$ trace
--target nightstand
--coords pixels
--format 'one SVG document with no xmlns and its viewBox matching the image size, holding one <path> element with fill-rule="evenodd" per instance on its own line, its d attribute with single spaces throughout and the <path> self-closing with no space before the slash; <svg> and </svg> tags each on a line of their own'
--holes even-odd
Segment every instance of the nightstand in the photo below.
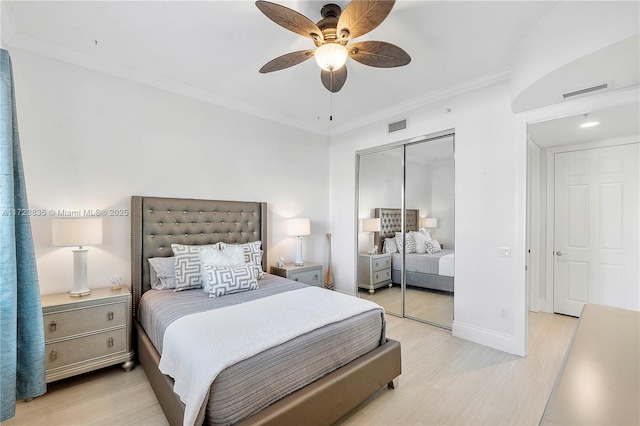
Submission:
<svg viewBox="0 0 640 426">
<path fill-rule="evenodd" d="M 323 278 L 323 265 L 305 261 L 304 266 L 296 266 L 292 263 L 286 263 L 283 267 L 271 266 L 271 272 L 272 274 L 284 277 L 295 281 L 299 281 L 306 284 L 315 286 L 324 287 Z"/>
<path fill-rule="evenodd" d="M 47 295 L 41 297 L 43 314 L 45 341 L 45 359 L 46 383 L 116 364 L 122 363 L 122 368 L 129 372 L 134 365 L 131 344 L 131 294 L 128 288 L 122 286 L 118 291 L 107 288 L 93 289 L 90 295 L 79 297 L 72 297 L 67 293 Z"/>
<path fill-rule="evenodd" d="M 373 255 L 365 254 L 358 254 L 358 287 L 361 288 L 368 289 L 370 294 L 374 294 L 376 289 L 387 285 L 392 286 L 391 271 L 391 255 L 388 253 L 387 253 Z"/>
</svg>

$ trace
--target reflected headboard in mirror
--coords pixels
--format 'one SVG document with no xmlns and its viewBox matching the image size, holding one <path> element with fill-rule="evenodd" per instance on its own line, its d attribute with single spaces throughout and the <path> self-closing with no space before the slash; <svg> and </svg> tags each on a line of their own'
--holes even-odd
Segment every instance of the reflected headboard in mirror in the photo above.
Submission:
<svg viewBox="0 0 640 426">
<path fill-rule="evenodd" d="M 382 252 L 382 243 L 385 238 L 393 238 L 396 232 L 402 232 L 402 210 L 398 208 L 376 208 L 374 211 L 374 217 L 380 218 L 381 222 L 380 227 L 380 232 L 375 236 L 374 243 L 379 247 L 379 251 Z M 406 222 L 405 226 L 407 232 L 419 230 L 419 209 L 406 209 Z"/>
</svg>

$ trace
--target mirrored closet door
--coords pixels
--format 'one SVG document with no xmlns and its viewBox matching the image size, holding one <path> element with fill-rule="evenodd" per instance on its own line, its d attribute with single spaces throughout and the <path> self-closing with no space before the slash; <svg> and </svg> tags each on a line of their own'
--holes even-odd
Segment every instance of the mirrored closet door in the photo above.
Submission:
<svg viewBox="0 0 640 426">
<path fill-rule="evenodd" d="M 384 150 L 362 152 L 358 154 L 358 216 L 359 220 L 358 255 L 358 272 L 359 294 L 380 304 L 390 313 L 415 319 L 450 329 L 453 321 L 454 273 L 454 136 L 450 134 L 416 142 L 395 145 Z M 369 248 L 370 238 L 379 250 L 374 254 Z M 391 276 L 389 285 L 386 278 L 387 269 Z M 377 280 L 382 280 L 373 285 L 366 285 Z"/>
</svg>

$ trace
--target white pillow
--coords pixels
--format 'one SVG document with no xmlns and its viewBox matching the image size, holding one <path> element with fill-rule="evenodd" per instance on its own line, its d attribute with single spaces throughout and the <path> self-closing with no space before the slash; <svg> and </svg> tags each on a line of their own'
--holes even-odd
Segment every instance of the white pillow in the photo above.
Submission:
<svg viewBox="0 0 640 426">
<path fill-rule="evenodd" d="M 175 261 L 173 257 L 160 257 L 156 258 L 147 259 L 150 265 L 150 279 L 151 287 L 157 290 L 174 289 L 176 285 L 175 282 L 175 268 L 174 263 Z"/>
<path fill-rule="evenodd" d="M 426 252 L 426 247 L 427 239 L 425 235 L 421 232 L 415 232 L 413 233 L 416 245 L 416 253 L 423 254 Z"/>
<path fill-rule="evenodd" d="M 203 266 L 205 271 L 206 283 L 206 287 L 210 297 L 214 298 L 234 293 L 258 289 L 258 276 L 260 272 L 260 268 L 254 265 L 249 264 L 245 264 L 241 266 L 215 266 L 207 264 Z"/>
<path fill-rule="evenodd" d="M 199 254 L 200 260 L 203 265 L 222 266 L 241 266 L 245 264 L 245 259 L 244 250 L 242 247 L 234 246 L 227 246 L 222 249 L 212 248 L 210 247 L 200 250 Z"/>
<path fill-rule="evenodd" d="M 383 252 L 386 253 L 397 253 L 398 249 L 395 238 L 385 238 L 383 245 Z"/>
<path fill-rule="evenodd" d="M 425 236 L 426 241 L 428 241 L 432 240 L 432 238 L 429 232 L 425 228 L 421 228 L 418 232 L 419 232 Z"/>
</svg>

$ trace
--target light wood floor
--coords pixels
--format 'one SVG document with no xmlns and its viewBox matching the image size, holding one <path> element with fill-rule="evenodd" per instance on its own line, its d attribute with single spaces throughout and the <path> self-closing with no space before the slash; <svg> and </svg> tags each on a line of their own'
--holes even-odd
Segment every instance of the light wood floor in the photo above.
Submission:
<svg viewBox="0 0 640 426">
<path fill-rule="evenodd" d="M 453 321 L 454 307 L 453 295 L 449 293 L 429 290 L 413 287 L 407 287 L 405 299 L 405 312 L 406 316 L 416 318 L 451 329 Z M 385 312 L 401 315 L 402 309 L 401 290 L 399 285 L 395 284 L 390 288 L 386 286 L 377 289 L 373 295 L 369 294 L 368 290 L 364 289 L 359 289 L 359 297 L 371 300 L 385 308 Z"/>
<path fill-rule="evenodd" d="M 337 425 L 534 425 L 538 424 L 577 322 L 575 318 L 543 313 L 529 313 L 529 356 L 522 358 L 452 337 L 449 332 L 411 320 L 389 316 L 387 335 L 402 343 L 403 372 L 400 378 L 400 387 L 394 390 L 386 389 L 341 420 Z M 1 425 L 165 425 L 166 421 L 151 389 L 142 368 L 138 366 L 127 374 L 118 366 L 51 384 L 48 393 L 30 402 L 19 402 L 15 416 Z"/>
</svg>

